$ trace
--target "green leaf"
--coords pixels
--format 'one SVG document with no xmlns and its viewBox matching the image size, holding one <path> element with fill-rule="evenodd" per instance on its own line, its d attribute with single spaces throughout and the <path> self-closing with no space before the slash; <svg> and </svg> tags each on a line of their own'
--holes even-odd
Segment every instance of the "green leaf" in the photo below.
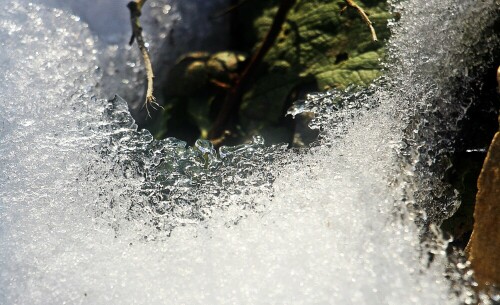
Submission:
<svg viewBox="0 0 500 305">
<path fill-rule="evenodd" d="M 244 96 L 241 110 L 242 116 L 248 120 L 260 120 L 273 125 L 284 112 L 283 108 L 291 102 L 286 100 L 297 95 L 297 89 L 315 83 L 315 90 L 325 90 L 333 88 L 343 89 L 352 84 L 359 85 L 367 85 L 381 75 L 380 59 L 384 56 L 383 44 L 379 42 L 372 42 L 369 29 L 356 12 L 348 9 L 344 16 L 339 15 L 345 1 L 302 0 L 291 10 L 276 43 L 267 55 L 253 86 Z M 369 14 L 380 40 L 388 38 L 387 20 L 392 16 L 387 12 L 385 1 L 367 1 L 367 5 L 360 1 L 359 4 L 363 6 Z M 271 24 L 277 10 L 276 6 L 265 9 L 261 17 L 257 18 L 254 23 L 256 36 L 259 42 L 263 40 Z M 289 68 L 275 71 L 278 66 Z M 259 43 L 255 43 L 254 49 L 258 47 Z"/>
</svg>

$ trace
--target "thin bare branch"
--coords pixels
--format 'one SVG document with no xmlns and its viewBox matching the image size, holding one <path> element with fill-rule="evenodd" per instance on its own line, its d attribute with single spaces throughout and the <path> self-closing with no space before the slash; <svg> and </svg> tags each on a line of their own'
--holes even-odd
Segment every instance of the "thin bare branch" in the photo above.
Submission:
<svg viewBox="0 0 500 305">
<path fill-rule="evenodd" d="M 227 94 L 221 109 L 208 135 L 208 139 L 219 139 L 223 133 L 230 118 L 239 109 L 244 92 L 250 85 L 256 71 L 266 55 L 273 45 L 279 34 L 290 10 L 295 4 L 297 0 L 281 0 L 278 10 L 270 28 L 264 40 L 252 57 L 237 81 L 234 87 L 230 88 Z"/>
<path fill-rule="evenodd" d="M 219 18 L 224 16 L 230 13 L 239 8 L 247 2 L 250 0 L 241 0 L 240 2 L 233 5 L 218 13 L 211 17 L 213 19 Z"/>
<path fill-rule="evenodd" d="M 132 35 L 129 44 L 132 45 L 135 39 L 142 55 L 146 71 L 147 79 L 147 84 L 146 99 L 143 107 L 145 107 L 149 117 L 150 117 L 150 113 L 148 107 L 148 105 L 155 109 L 155 105 L 159 107 L 164 108 L 156 102 L 156 99 L 153 94 L 153 81 L 154 75 L 152 66 L 148 50 L 145 44 L 144 39 L 142 35 L 142 29 L 139 19 L 141 15 L 143 6 L 147 0 L 137 0 L 129 2 L 127 6 L 130 11 L 130 17 L 132 29 Z"/>
<path fill-rule="evenodd" d="M 497 83 L 498 85 L 497 90 L 499 94 L 500 92 L 500 65 L 497 70 Z"/>
<path fill-rule="evenodd" d="M 378 41 L 378 40 L 375 29 L 374 28 L 371 21 L 365 12 L 360 6 L 356 4 L 354 0 L 345 0 L 346 6 L 341 10 L 341 14 L 349 7 L 356 9 L 365 23 L 366 23 L 370 30 L 373 42 L 374 41 Z"/>
</svg>

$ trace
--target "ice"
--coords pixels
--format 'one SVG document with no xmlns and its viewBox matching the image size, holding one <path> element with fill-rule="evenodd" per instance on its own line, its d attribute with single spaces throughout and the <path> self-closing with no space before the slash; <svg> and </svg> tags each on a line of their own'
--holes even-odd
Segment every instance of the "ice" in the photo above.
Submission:
<svg viewBox="0 0 500 305">
<path fill-rule="evenodd" d="M 102 91 L 110 99 L 116 92 L 128 101 L 133 117 L 139 122 L 146 120 L 146 112 L 141 111 L 145 95 L 145 74 L 142 61 L 142 57 L 136 45 L 128 46 L 131 35 L 130 14 L 126 5 L 131 0 L 94 0 L 90 3 L 86 1 L 72 0 L 45 0 L 40 3 L 69 11 L 82 21 L 88 24 L 90 30 L 96 38 L 98 63 L 103 72 Z M 229 18 L 211 18 L 217 13 L 224 10 L 231 5 L 229 0 L 212 0 L 208 1 L 200 0 L 181 1 L 163 0 L 146 1 L 141 18 L 145 38 L 151 57 L 154 68 L 156 83 L 160 84 L 164 80 L 169 69 L 181 54 L 198 50 L 217 51 L 227 48 L 228 44 Z M 161 96 L 161 86 L 155 86 L 156 96 Z"/>
<path fill-rule="evenodd" d="M 466 286 L 457 288 L 444 276 L 448 262 L 438 233 L 433 241 L 422 243 L 421 234 L 427 223 L 441 221 L 455 206 L 452 190 L 439 182 L 443 159 L 450 150 L 453 133 L 464 111 L 460 95 L 455 94 L 473 73 L 480 73 L 479 64 L 499 45 L 497 37 L 488 32 L 499 8 L 496 1 L 411 1 L 394 4 L 395 10 L 402 13 L 401 22 L 393 23 L 386 77 L 364 92 L 333 92 L 311 95 L 298 109 L 313 109 L 319 114 L 312 124 L 322 130 L 320 140 L 307 150 L 287 150 L 282 146 L 264 147 L 259 137 L 250 145 L 221 149 L 219 155 L 203 140 L 190 149 L 174 138 L 155 142 L 147 131 L 137 131 L 123 98 L 102 99 L 110 93 L 102 55 L 111 45 L 102 43 L 102 32 L 86 25 L 87 18 L 77 3 L 43 2 L 34 5 L 24 0 L 9 1 L 0 12 L 0 232 L 0 304 L 195 304 L 266 303 L 304 304 L 315 303 L 352 304 L 460 304 L 471 293 Z M 70 7 L 79 17 L 61 10 Z M 428 261 L 428 252 L 435 254 L 432 262 Z"/>
</svg>

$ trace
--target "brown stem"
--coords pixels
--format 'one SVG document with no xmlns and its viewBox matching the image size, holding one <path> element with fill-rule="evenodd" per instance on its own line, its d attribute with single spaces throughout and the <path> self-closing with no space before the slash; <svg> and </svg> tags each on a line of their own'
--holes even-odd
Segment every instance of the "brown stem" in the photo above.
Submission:
<svg viewBox="0 0 500 305">
<path fill-rule="evenodd" d="M 500 65 L 497 70 L 497 83 L 498 85 L 497 90 L 499 94 L 500 92 Z"/>
<path fill-rule="evenodd" d="M 373 42 L 374 41 L 378 41 L 378 39 L 374 28 L 369 18 L 363 9 L 356 4 L 354 0 L 345 0 L 346 4 L 346 5 L 341 11 L 342 14 L 347 8 L 347 7 L 351 7 L 357 10 L 364 22 L 366 23 L 370 30 Z"/>
<path fill-rule="evenodd" d="M 214 19 L 222 17 L 230 13 L 239 8 L 243 5 L 249 1 L 250 0 L 241 0 L 241 1 L 233 5 L 218 13 L 211 17 L 212 18 Z"/>
<path fill-rule="evenodd" d="M 271 27 L 266 36 L 263 42 L 257 51 L 252 57 L 236 84 L 231 88 L 227 94 L 222 107 L 208 135 L 209 139 L 217 139 L 222 135 L 231 115 L 237 113 L 244 91 L 248 86 L 258 67 L 266 55 L 273 45 L 281 30 L 289 11 L 293 6 L 297 0 L 282 0 L 277 13 L 273 20 Z"/>
<path fill-rule="evenodd" d="M 154 109 L 154 105 L 161 107 L 157 102 L 156 104 L 156 99 L 153 95 L 153 81 L 154 75 L 150 58 L 149 53 L 144 41 L 142 34 L 142 28 L 139 19 L 141 15 L 143 5 L 144 5 L 147 0 L 138 0 L 129 2 L 127 6 L 130 11 L 130 17 L 132 29 L 132 35 L 129 43 L 131 46 L 136 39 L 139 48 L 142 55 L 146 71 L 147 79 L 147 83 L 146 100 L 144 105 L 149 117 L 150 115 L 148 105 L 150 105 Z"/>
</svg>

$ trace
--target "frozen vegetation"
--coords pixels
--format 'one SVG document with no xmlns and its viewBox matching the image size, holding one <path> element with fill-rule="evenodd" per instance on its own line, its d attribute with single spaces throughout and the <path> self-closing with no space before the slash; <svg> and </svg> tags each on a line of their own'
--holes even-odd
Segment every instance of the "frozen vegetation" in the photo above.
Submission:
<svg viewBox="0 0 500 305">
<path fill-rule="evenodd" d="M 395 2 L 394 9 L 402 14 L 400 22 L 393 23 L 386 77 L 362 93 L 329 93 L 314 95 L 293 110 L 311 109 L 321 114 L 313 124 L 322 130 L 320 141 L 309 150 L 289 151 L 282 147 L 263 148 L 258 137 L 253 145 L 222 149 L 219 156 L 204 141 L 189 149 L 177 140 L 154 141 L 147 131 L 138 132 L 122 98 L 106 101 L 111 92 L 133 97 L 121 83 L 141 87 L 141 81 L 123 81 L 127 71 L 118 72 L 119 80 L 107 82 L 129 49 L 118 47 L 120 39 L 129 35 L 117 22 L 128 22 L 123 12 L 111 17 L 113 28 L 101 24 L 104 9 L 124 1 L 97 1 L 94 7 L 71 1 L 4 1 L 0 15 L 0 243 L 0 304 L 328 304 L 458 304 L 469 299 L 467 287 L 455 287 L 444 277 L 447 261 L 439 238 L 429 243 L 421 243 L 419 224 L 438 223 L 456 207 L 452 191 L 440 183 L 441 155 L 451 148 L 450 141 L 466 106 L 454 96 L 458 80 L 467 81 L 469 67 L 477 66 L 498 43 L 496 36 L 483 37 L 496 16 L 497 1 L 447 0 Z M 163 27 L 155 35 L 166 38 L 171 20 L 190 17 L 175 3 L 156 4 L 156 13 Z M 331 106 L 333 100 L 341 100 L 338 110 Z M 431 264 L 428 260 L 428 251 L 436 254 Z M 121 38 L 111 37 L 115 28 Z M 128 67 L 141 68 L 131 61 Z"/>
</svg>

